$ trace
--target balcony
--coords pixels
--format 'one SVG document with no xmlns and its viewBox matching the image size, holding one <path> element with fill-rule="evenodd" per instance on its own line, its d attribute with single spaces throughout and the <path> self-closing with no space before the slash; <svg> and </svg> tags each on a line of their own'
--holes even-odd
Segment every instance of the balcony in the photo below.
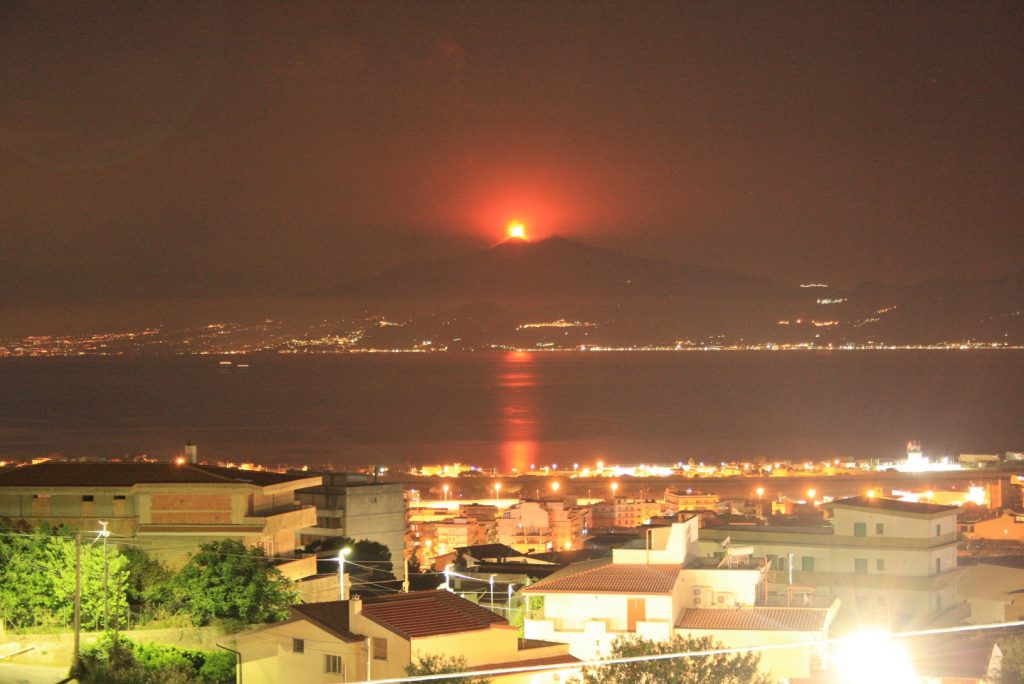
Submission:
<svg viewBox="0 0 1024 684">
<path fill-rule="evenodd" d="M 304 578 L 311 577 L 317 574 L 317 559 L 315 554 L 299 554 L 297 553 L 293 559 L 283 559 L 274 563 L 274 567 L 282 573 L 288 579 L 294 581 L 298 581 Z"/>
<path fill-rule="evenodd" d="M 243 524 L 263 525 L 264 533 L 269 534 L 290 529 L 295 530 L 310 527 L 315 527 L 317 522 L 317 511 L 315 507 L 295 504 L 291 506 L 279 507 L 263 513 L 246 516 L 243 520 Z"/>
</svg>

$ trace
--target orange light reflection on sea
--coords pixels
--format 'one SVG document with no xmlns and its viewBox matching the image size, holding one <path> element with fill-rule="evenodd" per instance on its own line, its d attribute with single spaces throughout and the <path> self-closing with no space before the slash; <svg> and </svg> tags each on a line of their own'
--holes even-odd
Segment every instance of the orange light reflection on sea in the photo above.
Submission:
<svg viewBox="0 0 1024 684">
<path fill-rule="evenodd" d="M 500 359 L 498 385 L 500 389 L 502 471 L 510 473 L 514 468 L 521 472 L 529 469 L 530 465 L 536 463 L 538 447 L 536 439 L 536 404 L 533 389 L 537 384 L 534 356 L 527 351 L 506 352 Z"/>
</svg>

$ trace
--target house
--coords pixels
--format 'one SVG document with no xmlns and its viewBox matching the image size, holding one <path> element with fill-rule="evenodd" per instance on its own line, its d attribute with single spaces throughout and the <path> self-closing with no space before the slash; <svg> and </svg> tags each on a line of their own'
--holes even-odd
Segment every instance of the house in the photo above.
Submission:
<svg viewBox="0 0 1024 684">
<path fill-rule="evenodd" d="M 183 565 L 189 555 L 203 542 L 228 539 L 263 548 L 267 554 L 284 560 L 278 569 L 294 580 L 316 574 L 315 558 L 297 553 L 299 531 L 316 523 L 316 509 L 298 502 L 295 491 L 320 484 L 320 476 L 294 475 L 187 463 L 69 462 L 50 461 L 0 472 L 0 517 L 33 527 L 46 523 L 84 530 L 98 530 L 102 519 L 112 534 L 133 538 L 143 549 L 172 567 Z"/>
<path fill-rule="evenodd" d="M 220 642 L 239 653 L 241 680 L 248 684 L 258 684 L 291 681 L 314 684 L 403 677 L 409 665 L 431 655 L 464 659 L 468 668 L 476 670 L 521 667 L 551 667 L 547 670 L 488 677 L 494 682 L 544 684 L 565 681 L 578 661 L 564 644 L 519 639 L 517 629 L 495 614 L 449 592 L 437 590 L 292 606 L 290 620 L 235 635 Z"/>
<path fill-rule="evenodd" d="M 958 585 L 963 576 L 957 562 L 957 507 L 865 496 L 836 500 L 822 507 L 831 512 L 830 524 L 791 526 L 778 525 L 748 526 L 725 525 L 701 529 L 700 553 L 707 557 L 723 554 L 722 542 L 752 547 L 755 554 L 772 560 L 774 594 L 805 590 L 816 596 L 840 598 L 842 608 L 833 628 L 838 634 L 865 627 L 900 631 L 954 625 L 965 620 L 970 608 L 958 598 Z"/>
<path fill-rule="evenodd" d="M 576 563 L 521 590 L 524 596 L 539 600 L 524 623 L 526 637 L 568 643 L 572 654 L 585 660 L 607 656 L 616 638 L 633 636 L 658 641 L 669 640 L 675 634 L 709 637 L 734 647 L 825 641 L 839 602 L 806 600 L 802 595 L 785 603 L 768 604 L 770 563 L 764 558 L 754 558 L 746 548 L 731 548 L 721 560 L 698 557 L 698 518 L 695 514 L 683 522 L 645 530 L 645 538 L 635 545 L 612 549 L 612 558 Z M 824 656 L 824 643 L 821 648 L 780 649 L 767 652 L 761 662 L 776 678 L 805 677 L 817 669 Z"/>
</svg>

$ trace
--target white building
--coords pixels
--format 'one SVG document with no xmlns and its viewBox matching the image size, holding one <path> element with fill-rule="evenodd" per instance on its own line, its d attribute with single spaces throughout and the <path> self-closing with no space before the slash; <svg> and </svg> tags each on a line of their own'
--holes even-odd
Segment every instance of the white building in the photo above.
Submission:
<svg viewBox="0 0 1024 684">
<path fill-rule="evenodd" d="M 654 640 L 668 640 L 673 634 L 708 636 L 735 647 L 825 640 L 839 603 L 792 606 L 767 606 L 768 560 L 751 556 L 750 549 L 732 548 L 720 560 L 698 558 L 698 519 L 694 517 L 670 527 L 647 529 L 645 539 L 633 548 L 614 549 L 612 560 L 605 559 L 574 564 L 522 590 L 526 596 L 543 598 L 543 608 L 535 609 L 524 625 L 526 637 L 568 643 L 572 654 L 585 660 L 606 656 L 617 638 L 634 636 Z M 826 653 L 822 649 L 797 648 L 765 652 L 762 665 L 777 679 L 809 676 Z"/>
<path fill-rule="evenodd" d="M 702 529 L 699 549 L 706 558 L 722 553 L 721 543 L 728 537 L 732 543 L 753 547 L 755 553 L 771 559 L 774 572 L 770 580 L 771 594 L 803 592 L 819 597 L 838 597 L 843 605 L 835 626 L 837 633 L 864 627 L 879 627 L 897 630 L 953 625 L 967 618 L 969 608 L 958 599 L 957 586 L 962 574 L 957 565 L 956 507 L 863 496 L 834 501 L 826 506 L 832 511 L 832 524 L 815 527 L 729 526 Z"/>
</svg>

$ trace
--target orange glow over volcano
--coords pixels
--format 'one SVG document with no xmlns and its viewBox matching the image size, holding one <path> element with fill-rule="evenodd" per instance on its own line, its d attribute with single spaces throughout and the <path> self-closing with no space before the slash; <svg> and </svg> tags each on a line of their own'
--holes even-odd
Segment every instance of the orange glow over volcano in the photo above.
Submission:
<svg viewBox="0 0 1024 684">
<path fill-rule="evenodd" d="M 519 221 L 511 221 L 507 227 L 507 235 L 509 239 L 525 240 L 527 239 L 525 226 Z"/>
</svg>

